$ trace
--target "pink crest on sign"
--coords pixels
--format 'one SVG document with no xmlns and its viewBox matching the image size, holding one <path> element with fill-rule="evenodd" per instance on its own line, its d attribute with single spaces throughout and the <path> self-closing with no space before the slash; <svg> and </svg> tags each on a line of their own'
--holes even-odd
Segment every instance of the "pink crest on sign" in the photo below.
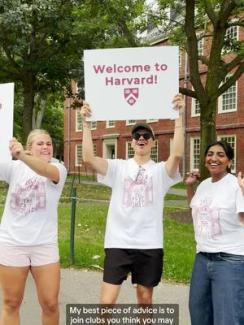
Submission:
<svg viewBox="0 0 244 325">
<path fill-rule="evenodd" d="M 139 89 L 137 88 L 125 88 L 124 91 L 124 97 L 128 104 L 132 106 L 133 105 L 135 104 L 139 96 Z"/>
</svg>

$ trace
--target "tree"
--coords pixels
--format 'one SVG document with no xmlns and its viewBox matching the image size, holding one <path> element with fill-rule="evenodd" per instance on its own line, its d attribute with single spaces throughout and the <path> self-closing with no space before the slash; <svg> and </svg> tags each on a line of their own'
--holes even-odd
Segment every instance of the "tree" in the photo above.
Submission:
<svg viewBox="0 0 244 325">
<path fill-rule="evenodd" d="M 171 9 L 178 10 L 177 21 L 170 21 L 172 30 L 172 38 L 173 42 L 177 42 L 187 50 L 189 66 L 189 79 L 194 89 L 181 87 L 180 92 L 186 95 L 197 99 L 200 105 L 201 149 L 201 174 L 204 179 L 208 175 L 203 163 L 203 154 L 206 146 L 216 140 L 216 117 L 218 97 L 222 95 L 225 91 L 235 83 L 242 74 L 244 70 L 244 41 L 235 41 L 229 36 L 227 32 L 230 27 L 237 26 L 244 26 L 244 4 L 243 0 L 225 0 L 221 1 L 213 0 L 186 0 L 183 7 L 179 1 L 159 1 L 162 10 L 171 4 Z M 207 53 L 203 56 L 199 56 L 198 49 L 198 43 L 201 38 L 207 40 L 209 45 Z M 202 78 L 200 72 L 200 65 L 204 65 L 206 69 L 206 73 L 205 78 Z M 183 20 L 182 9 L 185 14 Z M 231 51 L 232 55 L 228 55 L 229 51 Z"/>
<path fill-rule="evenodd" d="M 50 94 L 69 86 L 71 79 L 82 79 L 82 49 L 112 47 L 137 46 L 136 25 L 136 18 L 140 16 L 144 8 L 144 0 L 124 0 L 123 5 L 116 0 L 112 1 L 102 0 L 86 0 L 82 1 L 76 0 L 2 0 L 0 7 L 0 81 L 14 81 L 20 86 L 23 96 L 22 115 L 24 136 L 26 136 L 33 127 L 39 126 Z M 18 104 L 18 119 L 22 108 Z"/>
<path fill-rule="evenodd" d="M 21 85 L 23 96 L 23 111 L 22 115 L 24 136 L 26 136 L 33 127 L 33 113 L 37 94 L 39 94 L 45 101 L 49 94 L 59 90 L 69 82 L 70 78 L 70 72 L 79 65 L 82 51 L 82 46 L 78 45 L 79 37 L 73 33 L 73 22 L 74 24 L 73 12 L 76 2 L 68 0 L 59 1 L 55 0 L 2 0 L 0 7 L 0 81 L 13 81 Z"/>
<path fill-rule="evenodd" d="M 122 4 L 117 0 L 85 0 L 74 13 L 75 17 L 75 22 L 74 33 L 80 31 L 82 39 L 87 40 L 85 43 L 90 45 L 85 49 L 108 48 L 136 47 L 140 45 L 140 41 L 138 31 L 144 27 L 145 15 L 146 10 L 145 0 L 123 0 Z M 79 94 L 72 94 L 72 89 L 68 87 L 67 96 L 74 98 L 74 107 L 79 106 L 79 99 L 84 97 L 84 79 L 83 66 L 82 64 L 79 71 L 78 71 L 75 79 L 79 85 Z"/>
</svg>

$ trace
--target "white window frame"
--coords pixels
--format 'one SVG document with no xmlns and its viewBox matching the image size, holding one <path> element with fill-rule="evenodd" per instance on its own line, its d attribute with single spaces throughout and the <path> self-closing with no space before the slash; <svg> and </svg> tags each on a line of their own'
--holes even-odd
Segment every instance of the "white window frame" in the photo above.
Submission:
<svg viewBox="0 0 244 325">
<path fill-rule="evenodd" d="M 82 144 L 76 144 L 75 147 L 75 167 L 81 167 L 82 165 Z M 80 150 L 80 157 L 78 157 L 78 150 Z"/>
<path fill-rule="evenodd" d="M 155 161 L 156 162 L 158 162 L 158 140 L 155 140 L 155 144 L 151 149 L 151 159 Z M 155 154 L 154 152 L 155 150 Z M 155 159 L 154 157 L 155 155 Z"/>
<path fill-rule="evenodd" d="M 131 141 L 127 141 L 126 144 L 126 159 L 129 159 L 133 157 L 134 155 L 134 150 L 131 145 L 132 143 Z M 131 152 L 129 155 L 129 150 L 131 150 Z"/>
<path fill-rule="evenodd" d="M 192 98 L 191 113 L 191 117 L 199 117 L 200 115 L 200 111 L 198 114 L 196 111 L 196 105 L 197 101 L 199 104 L 199 102 L 196 98 Z"/>
<path fill-rule="evenodd" d="M 238 81 L 236 81 L 235 84 L 234 84 L 224 93 L 219 97 L 218 104 L 218 113 L 225 113 L 236 112 L 237 110 L 238 91 Z M 235 87 L 235 108 L 227 109 L 228 110 L 223 110 L 223 96 L 227 93 L 233 88 L 231 87 Z M 226 78 L 230 77 L 228 76 L 230 75 L 226 76 Z"/>
<path fill-rule="evenodd" d="M 196 136 L 195 137 L 191 137 L 190 140 L 190 170 L 192 170 L 196 168 L 199 168 L 200 162 L 200 145 L 201 145 L 200 141 L 200 137 Z M 198 166 L 194 165 L 195 160 L 194 153 L 195 148 L 194 147 L 194 142 L 195 140 L 199 140 L 199 154 L 198 161 L 199 159 L 199 164 Z"/>
<path fill-rule="evenodd" d="M 91 121 L 91 130 L 96 130 L 97 128 L 97 121 Z"/>
<path fill-rule="evenodd" d="M 198 41 L 197 42 L 198 56 L 203 56 L 204 54 L 204 36 L 203 38 L 201 32 L 200 34 L 199 32 L 198 37 L 200 37 Z"/>
<path fill-rule="evenodd" d="M 78 132 L 82 131 L 82 119 L 81 114 L 79 110 L 76 110 L 75 121 L 75 131 Z"/>
</svg>

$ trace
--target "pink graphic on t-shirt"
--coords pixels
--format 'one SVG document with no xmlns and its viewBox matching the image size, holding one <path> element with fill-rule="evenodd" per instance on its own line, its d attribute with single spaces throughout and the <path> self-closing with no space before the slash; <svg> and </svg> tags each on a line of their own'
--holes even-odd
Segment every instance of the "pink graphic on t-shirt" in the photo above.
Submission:
<svg viewBox="0 0 244 325">
<path fill-rule="evenodd" d="M 21 215 L 25 216 L 33 212 L 46 208 L 46 198 L 45 183 L 43 180 L 33 177 L 27 181 L 24 185 L 17 184 L 15 188 L 11 193 L 10 202 L 10 207 L 13 212 Z"/>
<path fill-rule="evenodd" d="M 194 225 L 196 236 L 201 238 L 204 239 L 212 239 L 221 234 L 221 230 L 219 214 L 219 209 L 214 207 L 211 207 L 212 202 L 212 198 L 208 197 L 200 201 L 200 206 L 196 208 L 197 207 L 193 207 L 192 212 Z"/>
<path fill-rule="evenodd" d="M 152 177 L 150 177 L 144 173 L 146 171 L 142 168 L 139 168 L 139 170 L 136 179 L 133 180 L 132 178 L 128 177 L 124 180 L 123 199 L 123 205 L 127 207 L 145 207 L 151 205 L 153 202 L 153 186 Z"/>
</svg>

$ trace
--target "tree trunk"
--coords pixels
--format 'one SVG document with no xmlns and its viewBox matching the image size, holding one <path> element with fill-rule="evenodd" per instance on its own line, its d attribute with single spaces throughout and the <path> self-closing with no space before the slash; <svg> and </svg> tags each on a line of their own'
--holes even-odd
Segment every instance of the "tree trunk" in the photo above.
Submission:
<svg viewBox="0 0 244 325">
<path fill-rule="evenodd" d="M 201 145 L 200 152 L 201 150 L 200 159 L 200 169 L 201 179 L 205 179 L 205 178 L 209 177 L 209 175 L 208 171 L 205 167 L 205 159 L 204 154 L 207 147 L 209 145 L 215 141 L 216 141 L 216 121 L 215 123 L 216 115 L 216 111 L 217 101 L 214 101 L 209 103 L 206 107 L 202 106 L 201 107 L 200 128 L 201 127 L 200 133 L 201 139 Z"/>
<path fill-rule="evenodd" d="M 37 94 L 36 99 L 34 105 L 35 105 L 33 110 L 32 123 L 32 127 L 33 129 L 37 128 L 40 129 L 41 127 L 44 114 L 46 105 L 46 99 L 42 99 L 39 94 L 38 96 Z"/>
<path fill-rule="evenodd" d="M 31 74 L 30 78 L 26 78 L 26 80 L 22 83 L 23 85 L 23 105 L 24 103 L 23 112 L 23 129 L 25 138 L 27 138 L 27 137 L 29 133 L 32 129 L 32 120 L 34 105 L 35 90 L 34 87 L 34 79 Z"/>
</svg>

